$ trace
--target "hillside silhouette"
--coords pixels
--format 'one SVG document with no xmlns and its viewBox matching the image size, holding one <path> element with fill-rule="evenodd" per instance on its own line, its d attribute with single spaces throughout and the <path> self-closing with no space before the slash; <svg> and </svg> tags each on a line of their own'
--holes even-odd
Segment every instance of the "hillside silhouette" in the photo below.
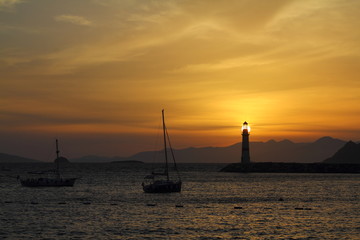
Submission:
<svg viewBox="0 0 360 240">
<path fill-rule="evenodd" d="M 324 159 L 324 163 L 347 163 L 360 164 L 360 143 L 357 144 L 351 141 L 349 141 L 331 157 L 325 160 Z"/>
<path fill-rule="evenodd" d="M 289 140 L 277 141 L 272 140 L 265 142 L 250 142 L 250 154 L 252 162 L 294 162 L 305 163 L 320 162 L 330 157 L 347 142 L 341 140 L 329 137 L 323 137 L 314 142 L 306 143 L 295 143 Z M 195 147 L 175 150 L 175 155 L 178 162 L 219 163 L 220 162 L 228 163 L 235 162 L 239 162 L 241 158 L 241 153 L 242 143 L 237 143 L 227 147 L 213 147 L 193 148 Z M 90 156 L 71 160 L 73 162 L 83 162 L 87 161 L 96 162 L 107 162 L 117 160 L 117 161 L 134 160 L 145 162 L 150 162 L 163 161 L 161 157 L 162 151 L 148 151 L 138 153 L 129 157 L 115 157 L 111 158 L 105 157 Z M 159 155 L 159 159 L 155 157 Z"/>
<path fill-rule="evenodd" d="M 0 153 L 0 163 L 5 163 L 9 162 L 13 163 L 20 162 L 38 162 L 40 161 L 36 160 L 28 158 L 18 156 L 14 155 L 7 154 L 3 153 Z"/>
<path fill-rule="evenodd" d="M 267 142 L 250 142 L 250 154 L 251 162 L 292 162 L 307 163 L 320 162 L 330 157 L 347 142 L 341 140 L 329 137 L 323 137 L 314 142 L 308 143 L 295 143 L 289 140 L 278 141 L 271 140 Z M 175 154 L 178 162 L 229 162 L 239 162 L 241 158 L 242 143 L 238 143 L 227 147 L 216 147 L 194 148 L 190 148 L 175 150 Z M 154 157 L 154 152 L 142 152 L 129 157 L 132 159 L 148 162 L 153 161 Z"/>
<path fill-rule="evenodd" d="M 313 142 L 307 143 L 295 143 L 289 140 L 278 141 L 272 140 L 265 142 L 250 142 L 250 156 L 252 162 L 290 162 L 307 163 L 320 162 L 326 159 L 327 162 L 337 162 L 341 159 L 351 159 L 346 161 L 350 163 L 357 162 L 351 156 L 355 154 L 357 150 L 346 150 L 349 148 L 354 148 L 355 144 L 359 149 L 359 144 L 353 143 L 347 143 L 344 141 L 330 137 L 323 137 Z M 237 143 L 226 147 L 210 147 L 196 148 L 192 147 L 188 148 L 175 150 L 175 155 L 178 162 L 217 163 L 221 162 L 225 163 L 240 162 L 242 143 Z M 105 162 L 126 161 L 157 162 L 164 161 L 161 157 L 163 151 L 146 151 L 127 157 L 121 157 L 87 156 L 69 160 L 72 162 Z M 0 153 L 0 162 L 40 162 L 33 159 L 7 154 Z M 346 145 L 345 151 L 350 151 L 350 156 L 346 157 L 338 155 L 343 153 L 336 152 Z"/>
</svg>

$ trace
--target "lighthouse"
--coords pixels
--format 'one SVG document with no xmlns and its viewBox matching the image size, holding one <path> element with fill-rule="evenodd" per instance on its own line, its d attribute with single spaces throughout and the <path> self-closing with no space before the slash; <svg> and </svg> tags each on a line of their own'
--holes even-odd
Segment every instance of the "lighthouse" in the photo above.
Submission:
<svg viewBox="0 0 360 240">
<path fill-rule="evenodd" d="M 250 127 L 246 121 L 243 123 L 242 130 L 242 151 L 241 162 L 242 164 L 246 164 L 250 163 L 250 159 L 249 144 L 249 137 Z"/>
</svg>

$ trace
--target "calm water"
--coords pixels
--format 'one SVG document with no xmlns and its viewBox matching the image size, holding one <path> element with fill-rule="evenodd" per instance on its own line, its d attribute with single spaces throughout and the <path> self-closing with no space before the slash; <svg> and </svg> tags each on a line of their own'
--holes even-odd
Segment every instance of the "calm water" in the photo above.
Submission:
<svg viewBox="0 0 360 240">
<path fill-rule="evenodd" d="M 14 177 L 36 170 L 49 169 L 53 165 L 43 164 L 0 164 L 0 239 L 360 239 L 360 175 L 348 174 L 241 174 L 217 172 L 224 165 L 208 164 L 181 164 L 183 187 L 182 193 L 162 194 L 144 194 L 141 187 L 142 178 L 150 171 L 152 165 L 146 164 L 133 166 L 120 164 L 71 164 L 64 175 L 81 177 L 72 188 L 22 188 Z"/>
</svg>

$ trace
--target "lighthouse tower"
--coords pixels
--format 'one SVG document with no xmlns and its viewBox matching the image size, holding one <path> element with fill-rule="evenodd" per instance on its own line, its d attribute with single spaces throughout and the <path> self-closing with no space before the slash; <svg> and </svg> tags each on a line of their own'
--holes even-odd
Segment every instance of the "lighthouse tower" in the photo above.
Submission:
<svg viewBox="0 0 360 240">
<path fill-rule="evenodd" d="M 250 163 L 250 159 L 249 144 L 249 136 L 250 128 L 247 122 L 246 121 L 243 123 L 242 130 L 242 151 L 241 162 L 242 164 L 246 164 Z"/>
</svg>

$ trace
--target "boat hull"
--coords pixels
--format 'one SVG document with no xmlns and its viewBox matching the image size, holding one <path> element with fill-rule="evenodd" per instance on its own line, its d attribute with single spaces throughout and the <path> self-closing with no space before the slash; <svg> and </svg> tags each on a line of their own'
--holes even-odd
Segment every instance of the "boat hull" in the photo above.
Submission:
<svg viewBox="0 0 360 240">
<path fill-rule="evenodd" d="M 177 182 L 167 181 L 162 181 L 160 182 L 155 182 L 147 185 L 143 185 L 143 189 L 145 193 L 164 193 L 181 192 L 181 187 L 182 183 L 181 181 Z"/>
<path fill-rule="evenodd" d="M 74 184 L 76 180 L 76 178 L 29 178 L 31 179 L 20 180 L 22 186 L 29 187 L 72 187 Z"/>
</svg>

